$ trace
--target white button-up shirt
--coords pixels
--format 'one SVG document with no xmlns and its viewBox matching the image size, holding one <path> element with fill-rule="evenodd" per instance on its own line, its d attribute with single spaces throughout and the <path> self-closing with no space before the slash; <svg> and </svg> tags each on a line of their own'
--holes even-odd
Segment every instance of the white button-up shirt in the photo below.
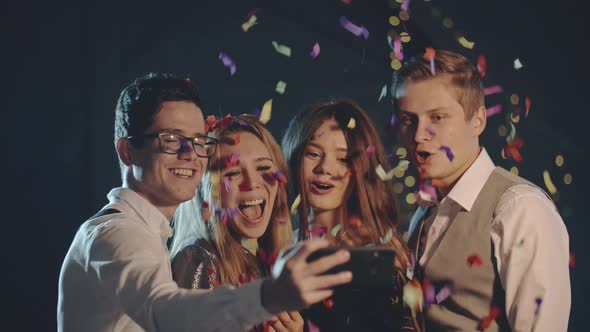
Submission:
<svg viewBox="0 0 590 332">
<path fill-rule="evenodd" d="M 103 209 L 115 209 L 122 212 L 90 219 L 80 227 L 65 258 L 59 278 L 58 331 L 243 331 L 272 317 L 261 305 L 261 280 L 237 288 L 221 287 L 211 291 L 180 289 L 172 279 L 169 255 L 165 242 L 172 234 L 169 222 L 159 210 L 134 191 L 124 188 L 115 188 L 108 195 L 110 203 Z"/>
<path fill-rule="evenodd" d="M 511 187 L 502 195 L 494 212 L 494 216 L 491 226 L 491 235 L 499 276 L 505 292 L 505 305 L 507 318 L 513 331 L 567 331 L 571 300 L 571 293 L 569 273 L 569 239 L 565 225 L 554 205 L 541 190 L 529 185 L 516 185 Z M 419 261 L 421 267 L 430 258 L 450 225 L 462 208 L 469 212 L 495 166 L 486 151 L 482 149 L 480 155 L 441 202 L 437 204 L 425 223 L 432 223 L 428 232 L 425 250 Z M 541 298 L 541 305 L 537 306 L 536 298 Z"/>
</svg>

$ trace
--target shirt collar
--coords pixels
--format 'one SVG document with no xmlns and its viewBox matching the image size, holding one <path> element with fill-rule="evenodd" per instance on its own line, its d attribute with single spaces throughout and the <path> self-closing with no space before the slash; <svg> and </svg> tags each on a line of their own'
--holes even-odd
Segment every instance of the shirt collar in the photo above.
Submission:
<svg viewBox="0 0 590 332">
<path fill-rule="evenodd" d="M 124 204 L 134 210 L 137 214 L 145 223 L 151 231 L 161 236 L 163 241 L 165 241 L 171 236 L 173 232 L 170 226 L 170 221 L 162 214 L 163 213 L 143 197 L 131 189 L 121 187 L 112 189 L 107 196 L 111 204 L 115 203 Z"/>
<path fill-rule="evenodd" d="M 465 210 L 470 211 L 476 199 L 490 175 L 495 170 L 495 166 L 484 147 L 473 163 L 460 178 L 448 194 L 447 197 L 462 206 Z"/>
</svg>

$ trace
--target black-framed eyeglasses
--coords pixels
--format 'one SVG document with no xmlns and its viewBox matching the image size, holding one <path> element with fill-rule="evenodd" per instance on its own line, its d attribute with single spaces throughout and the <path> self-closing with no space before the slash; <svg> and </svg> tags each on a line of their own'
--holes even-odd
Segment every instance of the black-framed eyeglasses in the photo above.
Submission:
<svg viewBox="0 0 590 332">
<path fill-rule="evenodd" d="M 159 139 L 160 152 L 168 154 L 176 154 L 190 151 L 191 144 L 197 156 L 207 158 L 211 157 L 215 151 L 216 147 L 218 143 L 217 139 L 204 135 L 198 135 L 194 137 L 189 137 L 174 133 L 166 132 L 157 132 L 159 133 L 144 134 L 139 137 L 155 138 Z M 137 139 L 137 136 L 129 136 L 128 139 Z"/>
</svg>

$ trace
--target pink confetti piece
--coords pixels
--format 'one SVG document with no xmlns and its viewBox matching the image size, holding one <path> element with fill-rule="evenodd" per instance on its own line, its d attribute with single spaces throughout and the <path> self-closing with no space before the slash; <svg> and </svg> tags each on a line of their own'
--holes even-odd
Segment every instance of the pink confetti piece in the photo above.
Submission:
<svg viewBox="0 0 590 332">
<path fill-rule="evenodd" d="M 252 189 L 250 185 L 248 184 L 250 183 L 242 182 L 244 183 L 240 183 L 238 187 L 239 187 L 239 191 L 241 192 L 246 191 L 251 191 Z"/>
<path fill-rule="evenodd" d="M 480 77 L 481 78 L 482 78 L 486 75 L 487 71 L 487 66 L 486 57 L 483 55 L 479 55 L 477 61 L 477 67 Z"/>
<path fill-rule="evenodd" d="M 432 75 L 434 76 L 436 74 L 435 71 L 435 66 L 434 57 L 431 57 L 430 60 L 430 70 Z"/>
<path fill-rule="evenodd" d="M 453 161 L 454 157 L 454 156 L 450 148 L 446 146 L 442 146 L 438 149 L 445 152 L 447 157 L 450 160 L 448 161 Z"/>
<path fill-rule="evenodd" d="M 226 177 L 224 180 L 224 184 L 226 192 L 229 193 L 231 192 L 231 182 L 230 178 Z"/>
<path fill-rule="evenodd" d="M 435 290 L 432 284 L 426 279 L 422 281 L 422 289 L 424 297 L 424 302 L 427 308 L 430 305 L 435 303 Z"/>
<path fill-rule="evenodd" d="M 225 67 L 229 68 L 230 74 L 230 76 L 233 76 L 235 73 L 237 69 L 237 67 L 233 60 L 226 54 L 224 52 L 220 52 L 218 58 L 221 59 Z"/>
<path fill-rule="evenodd" d="M 435 129 L 429 126 L 425 129 L 428 134 L 432 136 L 436 136 L 437 133 Z"/>
<path fill-rule="evenodd" d="M 375 146 L 371 144 L 372 145 L 370 145 L 366 148 L 365 152 L 369 158 L 370 157 L 373 155 L 374 155 L 375 150 Z"/>
<path fill-rule="evenodd" d="M 225 160 L 225 167 L 227 168 L 240 165 L 239 164 L 239 155 L 238 153 L 234 153 L 232 152 Z"/>
<path fill-rule="evenodd" d="M 402 50 L 402 46 L 401 37 L 397 36 L 393 42 L 393 50 L 396 58 L 401 61 L 404 59 L 404 55 Z"/>
<path fill-rule="evenodd" d="M 401 8 L 402 10 L 407 12 L 409 7 L 410 1 L 411 0 L 404 0 L 404 1 L 401 6 Z"/>
<path fill-rule="evenodd" d="M 503 92 L 503 90 L 502 86 L 498 85 L 497 85 L 485 88 L 484 89 L 484 95 L 486 96 Z"/>
<path fill-rule="evenodd" d="M 221 223 L 224 225 L 226 225 L 228 220 L 228 214 L 224 213 L 222 216 Z"/>
<path fill-rule="evenodd" d="M 494 115 L 498 114 L 502 112 L 503 108 L 501 104 L 497 104 L 495 105 L 490 107 L 486 109 L 486 113 L 487 117 L 490 117 Z"/>
<path fill-rule="evenodd" d="M 362 35 L 365 39 L 368 39 L 369 34 L 368 30 L 364 27 L 362 26 L 358 26 L 349 21 L 345 16 L 341 16 L 339 20 L 342 27 L 344 28 L 353 34 L 358 37 Z"/>
<path fill-rule="evenodd" d="M 436 298 L 436 304 L 441 303 L 451 295 L 451 288 L 447 285 L 445 285 L 436 295 L 435 300 Z"/>
<path fill-rule="evenodd" d="M 531 105 L 531 99 L 527 96 L 525 99 L 525 108 L 526 106 L 525 114 L 525 118 L 529 116 L 528 115 Z"/>
<path fill-rule="evenodd" d="M 313 47 L 311 52 L 310 53 L 311 58 L 316 59 L 320 52 L 320 45 L 316 42 Z"/>
<path fill-rule="evenodd" d="M 311 320 L 307 320 L 308 331 L 311 332 L 320 332 L 320 331 L 319 327 L 314 324 Z"/>
</svg>

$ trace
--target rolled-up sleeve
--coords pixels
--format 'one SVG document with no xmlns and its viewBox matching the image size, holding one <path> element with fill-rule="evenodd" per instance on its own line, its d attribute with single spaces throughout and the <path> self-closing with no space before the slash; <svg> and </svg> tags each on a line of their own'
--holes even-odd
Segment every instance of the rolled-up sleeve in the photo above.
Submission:
<svg viewBox="0 0 590 332">
<path fill-rule="evenodd" d="M 565 225 L 553 203 L 537 188 L 527 185 L 518 185 L 510 188 L 499 201 L 492 224 L 492 240 L 497 261 L 500 279 L 505 290 L 505 303 L 508 320 L 513 331 L 567 331 L 571 302 L 571 293 L 569 271 L 569 239 Z"/>
</svg>

